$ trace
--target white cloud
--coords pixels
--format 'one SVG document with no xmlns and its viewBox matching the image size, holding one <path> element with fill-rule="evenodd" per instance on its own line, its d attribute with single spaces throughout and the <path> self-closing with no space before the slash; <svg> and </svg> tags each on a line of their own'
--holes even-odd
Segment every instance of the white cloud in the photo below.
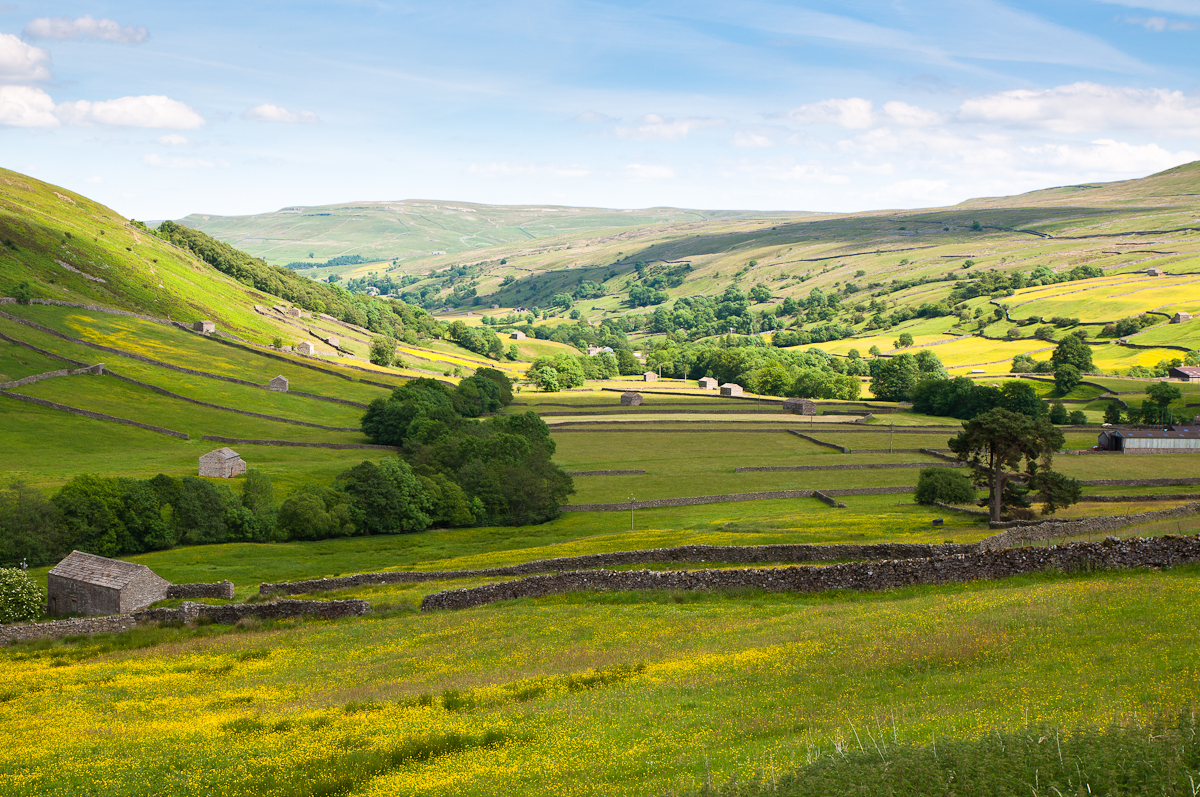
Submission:
<svg viewBox="0 0 1200 797">
<path fill-rule="evenodd" d="M 667 179 L 675 176 L 675 172 L 668 167 L 647 165 L 635 163 L 624 166 L 624 172 L 631 177 L 638 180 L 650 180 Z"/>
<path fill-rule="evenodd" d="M 1105 3 L 1133 8 L 1140 8 L 1171 13 L 1176 13 L 1194 16 L 1200 16 L 1200 0 L 1099 0 Z"/>
<path fill-rule="evenodd" d="M 56 113 L 60 120 L 67 124 L 79 126 L 99 125 L 146 128 L 191 129 L 203 126 L 205 121 L 196 111 L 184 103 L 159 95 L 148 95 L 93 102 L 84 100 L 64 103 L 58 106 Z"/>
<path fill-rule="evenodd" d="M 1040 91 L 1020 90 L 1004 92 L 968 100 L 961 105 L 959 115 L 964 120 L 1019 126 L 1042 127 L 1059 132 L 1103 131 L 1114 128 L 1146 128 L 1164 132 L 1186 133 L 1200 131 L 1200 97 L 1177 91 L 1115 87 L 1082 82 Z"/>
<path fill-rule="evenodd" d="M 731 142 L 733 146 L 741 148 L 761 148 L 773 146 L 773 142 L 765 136 L 748 131 L 739 131 L 735 133 Z"/>
<path fill-rule="evenodd" d="M 786 113 L 786 117 L 803 123 L 831 123 L 850 129 L 864 129 L 870 127 L 874 121 L 873 105 L 871 101 L 861 98 L 847 98 L 843 99 L 829 99 L 800 106 Z"/>
<path fill-rule="evenodd" d="M 54 113 L 54 103 L 51 97 L 40 89 L 21 86 L 0 86 L 0 126 L 17 127 L 57 127 L 60 123 Z"/>
<path fill-rule="evenodd" d="M 603 123 L 616 121 L 615 118 L 599 112 L 589 110 L 579 114 L 569 121 L 580 123 Z"/>
<path fill-rule="evenodd" d="M 22 34 L 28 38 L 58 40 L 60 41 L 86 39 L 119 43 L 136 44 L 144 42 L 149 36 L 146 27 L 129 25 L 123 26 L 111 19 L 97 19 L 88 14 L 76 19 L 65 17 L 47 17 L 37 18 L 29 22 Z"/>
<path fill-rule="evenodd" d="M 1194 29 L 1194 25 L 1185 21 L 1173 20 L 1169 20 L 1164 17 L 1156 16 L 1151 17 L 1127 17 L 1126 21 L 1131 24 L 1140 25 L 1152 32 L 1177 31 L 1185 31 Z"/>
<path fill-rule="evenodd" d="M 1196 152 L 1185 150 L 1173 153 L 1156 144 L 1137 145 L 1110 139 L 1099 139 L 1088 144 L 1049 144 L 1041 146 L 1022 148 L 1026 153 L 1041 161 L 1042 165 L 1101 174 L 1148 174 L 1200 159 Z"/>
<path fill-rule="evenodd" d="M 229 164 L 221 160 L 213 161 L 196 158 L 166 158 L 154 153 L 143 156 L 143 162 L 147 165 L 160 168 L 183 169 L 199 169 L 228 168 Z"/>
<path fill-rule="evenodd" d="M 157 141 L 160 145 L 178 147 L 187 146 L 191 143 L 187 137 L 177 133 L 170 133 L 159 137 Z"/>
<path fill-rule="evenodd" d="M 12 34 L 0 34 L 0 81 L 21 83 L 47 80 L 51 78 L 49 53 L 44 49 L 27 44 Z"/>
<path fill-rule="evenodd" d="M 263 122 L 292 123 L 316 123 L 320 121 L 319 117 L 314 113 L 309 111 L 292 112 L 282 107 L 268 103 L 264 103 L 249 109 L 242 114 L 242 118 L 247 120 Z"/>
<path fill-rule="evenodd" d="M 890 120 L 898 124 L 910 127 L 926 127 L 940 123 L 944 120 L 943 114 L 899 101 L 889 101 L 883 107 L 884 112 Z"/>
<path fill-rule="evenodd" d="M 724 119 L 702 118 L 665 118 L 658 114 L 650 113 L 641 118 L 637 126 L 616 126 L 613 131 L 617 138 L 632 140 L 680 140 L 695 130 L 722 125 L 726 123 Z"/>
</svg>

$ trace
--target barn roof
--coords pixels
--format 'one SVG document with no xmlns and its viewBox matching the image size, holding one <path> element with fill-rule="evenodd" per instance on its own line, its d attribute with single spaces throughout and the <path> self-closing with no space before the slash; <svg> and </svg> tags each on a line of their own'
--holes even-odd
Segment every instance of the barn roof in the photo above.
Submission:
<svg viewBox="0 0 1200 797">
<path fill-rule="evenodd" d="M 1153 431 L 1134 431 L 1116 430 L 1112 432 L 1113 436 L 1118 436 L 1124 438 L 1149 439 L 1200 439 L 1200 428 L 1193 427 L 1175 430 Z"/>
<path fill-rule="evenodd" d="M 225 460 L 236 458 L 240 456 L 237 452 L 227 447 L 215 450 L 203 455 L 202 459 L 207 459 L 211 458 Z"/>
<path fill-rule="evenodd" d="M 1190 366 L 1178 366 L 1170 368 L 1171 371 L 1177 371 L 1186 374 L 1191 377 L 1200 377 L 1200 367 Z"/>
<path fill-rule="evenodd" d="M 98 556 L 78 551 L 74 551 L 50 570 L 49 574 L 73 580 L 119 590 L 126 586 L 138 575 L 149 570 L 146 566 Z"/>
</svg>

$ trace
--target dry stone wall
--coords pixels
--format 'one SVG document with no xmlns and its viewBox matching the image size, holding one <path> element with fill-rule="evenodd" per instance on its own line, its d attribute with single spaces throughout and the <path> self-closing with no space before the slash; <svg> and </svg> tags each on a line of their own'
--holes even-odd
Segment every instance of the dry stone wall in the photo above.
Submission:
<svg viewBox="0 0 1200 797">
<path fill-rule="evenodd" d="M 220 582 L 208 583 L 171 584 L 167 589 L 167 598 L 171 599 L 176 598 L 188 599 L 209 598 L 229 600 L 234 600 L 234 585 L 231 581 L 225 580 Z"/>
<path fill-rule="evenodd" d="M 103 363 L 76 369 L 64 369 L 33 375 L 16 380 L 0 384 L 0 390 L 5 390 L 36 383 L 46 379 L 84 374 L 93 375 L 104 374 L 104 368 Z"/>
<path fill-rule="evenodd" d="M 820 440 L 812 436 L 793 430 L 787 430 L 789 433 L 818 445 L 836 450 L 846 454 L 850 453 L 850 449 L 844 446 Z"/>
<path fill-rule="evenodd" d="M 0 339 L 29 349 L 45 356 L 65 362 L 69 363 L 78 367 L 84 367 L 88 363 L 67 358 L 61 355 L 41 348 L 24 341 L 0 333 Z"/>
<path fill-rule="evenodd" d="M 277 619 L 302 618 L 331 620 L 364 615 L 370 612 L 370 603 L 357 599 L 333 601 L 283 600 L 257 604 L 205 605 L 185 602 L 180 608 L 153 608 L 130 613 L 97 617 L 75 618 L 40 623 L 0 625 L 0 644 L 25 641 L 57 639 L 67 636 L 122 632 L 143 623 L 194 623 L 205 620 L 220 624 L 234 624 L 244 618 Z"/>
<path fill-rule="evenodd" d="M 1077 536 L 1105 533 L 1144 523 L 1189 516 L 1200 512 L 1200 502 L 1193 502 L 1177 508 L 1110 517 L 1099 517 L 1068 521 L 1054 521 L 1013 527 L 987 538 L 979 543 L 981 550 L 996 550 L 1034 543 Z"/>
<path fill-rule="evenodd" d="M 680 498 L 657 499 L 633 502 L 633 509 L 659 508 L 730 502 L 814 497 L 814 490 L 783 490 L 733 494 L 699 496 Z M 915 486 L 892 486 L 890 487 L 876 487 L 833 489 L 828 489 L 821 491 L 828 496 L 902 494 L 915 492 Z M 583 511 L 628 511 L 631 507 L 630 502 L 617 503 L 564 505 L 560 507 L 560 512 Z"/>
<path fill-rule="evenodd" d="M 934 462 L 916 462 L 918 463 L 866 464 L 820 465 L 798 466 L 774 466 L 736 467 L 733 472 L 765 472 L 788 471 L 860 470 L 867 469 L 901 469 L 937 467 L 954 467 L 965 466 L 965 463 Z M 926 450 L 918 450 L 919 454 Z"/>
<path fill-rule="evenodd" d="M 94 419 L 118 423 L 135 427 L 185 440 L 189 440 L 189 436 L 185 433 L 138 422 L 132 420 L 90 411 L 59 404 L 42 399 L 17 394 L 10 391 L 0 391 L 0 396 L 38 405 L 57 410 Z"/>
<path fill-rule="evenodd" d="M 372 585 L 422 582 L 466 578 L 517 576 L 639 564 L 697 563 L 715 562 L 734 564 L 792 563 L 846 560 L 870 560 L 922 558 L 951 553 L 967 553 L 976 551 L 975 545 L 884 543 L 880 544 L 783 544 L 756 546 L 731 546 L 689 545 L 666 548 L 593 554 L 533 561 L 517 565 L 475 570 L 449 571 L 393 571 L 292 582 L 264 583 L 260 585 L 260 594 L 304 594 Z"/>
<path fill-rule="evenodd" d="M 595 470 L 593 471 L 586 471 L 568 472 L 567 475 L 572 477 L 595 476 L 645 475 L 646 470 Z"/>
<path fill-rule="evenodd" d="M 369 444 L 306 442 L 278 440 L 252 439 L 233 438 L 213 435 L 203 435 L 201 439 L 206 441 L 219 442 L 235 445 L 254 445 L 300 447 L 333 449 L 338 450 L 374 450 L 397 451 L 399 447 Z"/>
<path fill-rule="evenodd" d="M 628 571 L 592 570 L 533 576 L 512 581 L 430 594 L 422 602 L 422 612 L 469 608 L 499 601 L 584 591 L 635 591 L 639 590 L 704 591 L 743 588 L 754 588 L 772 592 L 816 593 L 837 590 L 877 591 L 926 584 L 937 584 L 995 579 L 1050 570 L 1073 572 L 1106 569 L 1150 568 L 1160 569 L 1200 561 L 1200 537 L 1162 537 L 1121 540 L 1110 538 L 1101 543 L 1078 543 L 1048 548 L 1021 548 L 912 559 L 844 563 L 821 567 L 680 571 Z"/>
</svg>

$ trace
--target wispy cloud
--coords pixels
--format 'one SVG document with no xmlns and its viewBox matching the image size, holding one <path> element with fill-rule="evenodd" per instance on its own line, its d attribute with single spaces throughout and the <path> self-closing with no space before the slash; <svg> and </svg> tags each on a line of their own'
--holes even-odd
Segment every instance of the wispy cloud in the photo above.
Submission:
<svg viewBox="0 0 1200 797">
<path fill-rule="evenodd" d="M 148 30 L 142 26 L 127 25 L 123 26 L 114 20 L 105 18 L 97 19 L 88 14 L 74 19 L 67 17 L 44 17 L 33 19 L 26 26 L 22 34 L 27 38 L 64 41 L 71 40 L 90 40 L 129 44 L 139 44 L 147 40 L 149 36 Z"/>
<path fill-rule="evenodd" d="M 866 129 L 874 123 L 873 103 L 866 99 L 853 97 L 841 99 L 829 99 L 803 105 L 789 111 L 784 115 L 789 119 L 804 123 L 825 123 L 837 125 L 849 129 Z"/>
<path fill-rule="evenodd" d="M 205 120 L 196 111 L 184 103 L 159 95 L 125 97 L 106 101 L 91 102 L 85 100 L 63 103 L 56 108 L 56 115 L 65 124 L 83 126 L 93 125 L 143 128 L 192 129 L 204 126 Z"/>
<path fill-rule="evenodd" d="M 243 119 L 253 121 L 279 123 L 317 123 L 321 121 L 318 115 L 310 111 L 293 112 L 273 104 L 265 103 L 249 109 L 242 114 Z"/>
<path fill-rule="evenodd" d="M 1200 95 L 1162 89 L 1140 89 L 1082 82 L 1040 91 L 1022 90 L 1002 92 L 968 100 L 962 104 L 959 114 L 963 120 L 1005 125 L 1042 127 L 1059 132 L 1103 131 L 1114 128 L 1138 128 L 1177 133 L 1200 130 Z"/>
<path fill-rule="evenodd" d="M 465 169 L 468 173 L 490 178 L 500 178 L 520 176 L 524 177 L 577 178 L 588 177 L 592 172 L 588 167 L 577 165 L 542 165 L 519 162 L 489 162 L 487 163 L 472 163 Z"/>
<path fill-rule="evenodd" d="M 617 126 L 613 128 L 613 133 L 617 138 L 633 140 L 679 140 L 697 130 L 726 124 L 726 120 L 710 118 L 667 118 L 652 112 L 642 117 L 635 126 Z"/>
<path fill-rule="evenodd" d="M 633 179 L 643 181 L 668 179 L 675 176 L 675 172 L 671 168 L 663 166 L 647 165 L 636 163 L 625 165 L 623 172 Z"/>
<path fill-rule="evenodd" d="M 1144 27 L 1147 31 L 1156 32 L 1164 32 L 1168 31 L 1177 32 L 1193 30 L 1195 26 L 1191 23 L 1179 20 L 1172 20 L 1159 16 L 1151 17 L 1126 17 L 1126 22 Z"/>
</svg>

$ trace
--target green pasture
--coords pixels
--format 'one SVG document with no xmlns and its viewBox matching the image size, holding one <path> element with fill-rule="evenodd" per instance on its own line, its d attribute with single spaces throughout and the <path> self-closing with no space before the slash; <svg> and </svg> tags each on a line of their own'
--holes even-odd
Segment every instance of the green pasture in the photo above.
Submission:
<svg viewBox="0 0 1200 797">
<path fill-rule="evenodd" d="M 1200 276 L 1174 276 L 1152 277 L 1144 275 L 1124 274 L 1119 276 L 1107 277 L 1022 290 L 1006 300 L 1012 315 L 1019 317 L 1037 316 L 1048 318 L 1054 316 L 1077 318 L 1090 322 L 1114 322 L 1118 319 L 1173 305 L 1181 301 L 1190 306 L 1187 297 L 1194 295 L 1200 283 Z M 1182 304 L 1179 309 L 1187 309 Z"/>
<path fill-rule="evenodd" d="M 1094 366 L 1099 371 L 1108 373 L 1127 372 L 1130 367 L 1137 365 L 1152 367 L 1163 360 L 1182 359 L 1186 352 L 1167 348 L 1151 349 L 1137 349 L 1114 344 L 1107 346 L 1094 348 L 1092 353 Z"/>
<path fill-rule="evenodd" d="M 0 339 L 0 382 L 14 381 L 28 376 L 75 367 L 22 346 Z"/>
<path fill-rule="evenodd" d="M 1200 349 L 1200 323 L 1191 321 L 1177 324 L 1165 324 L 1161 326 L 1150 328 L 1129 337 L 1130 342 L 1142 345 L 1164 345 L 1185 346 L 1193 350 Z M 1183 311 L 1200 315 L 1200 301 L 1186 307 L 1171 308 L 1171 312 Z"/>
<path fill-rule="evenodd" d="M 6 697 L 0 708 L 6 732 L 26 743 L 5 745 L 0 776 L 24 793 L 280 795 L 308 793 L 337 775 L 353 795 L 580 795 L 697 793 L 707 781 L 727 783 L 800 767 L 811 752 L 887 738 L 889 744 L 921 744 L 1040 727 L 1071 729 L 1185 711 L 1194 706 L 1200 657 L 1190 638 L 1196 567 L 1168 571 L 1049 575 L 865 594 L 579 594 L 505 603 L 468 611 L 422 614 L 397 610 L 372 618 L 327 622 L 251 624 L 232 633 L 218 627 L 140 631 L 140 650 L 122 650 L 103 638 L 0 650 Z M 466 743 L 441 755 L 388 758 L 388 751 L 433 746 L 453 734 Z"/>
<path fill-rule="evenodd" d="M 1059 456 L 1054 459 L 1054 469 L 1081 480 L 1116 479 L 1190 478 L 1200 477 L 1200 454 L 1149 454 L 1145 455 L 1097 455 Z M 1189 487 L 1176 487 L 1177 492 L 1193 492 Z"/>
</svg>

